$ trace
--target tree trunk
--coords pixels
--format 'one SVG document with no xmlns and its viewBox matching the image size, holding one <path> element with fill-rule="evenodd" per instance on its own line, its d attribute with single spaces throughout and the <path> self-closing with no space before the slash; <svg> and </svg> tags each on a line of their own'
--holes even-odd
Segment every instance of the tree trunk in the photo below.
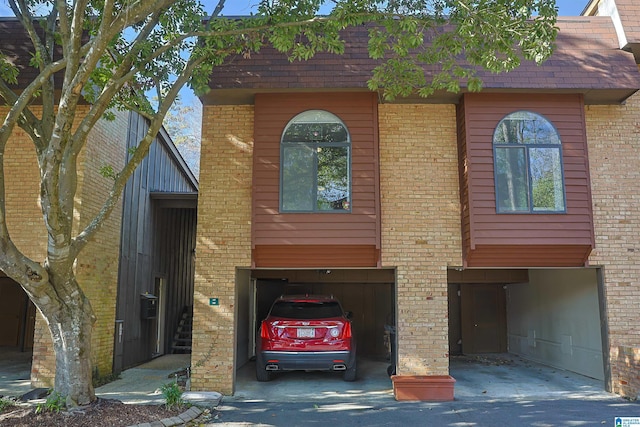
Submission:
<svg viewBox="0 0 640 427">
<path fill-rule="evenodd" d="M 56 363 L 54 390 L 66 399 L 66 404 L 68 408 L 91 403 L 96 399 L 92 381 L 92 368 L 91 347 L 93 327 L 95 317 L 89 301 L 83 293 L 76 280 L 72 275 L 63 286 L 53 286 L 57 289 L 70 289 L 71 292 L 63 296 L 58 293 L 59 300 L 53 304 L 40 304 L 39 307 L 47 321 L 52 336 Z"/>
</svg>

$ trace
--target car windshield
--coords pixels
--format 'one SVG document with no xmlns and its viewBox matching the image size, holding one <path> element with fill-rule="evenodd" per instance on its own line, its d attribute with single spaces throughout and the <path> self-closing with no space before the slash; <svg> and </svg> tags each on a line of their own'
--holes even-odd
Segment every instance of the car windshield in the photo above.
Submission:
<svg viewBox="0 0 640 427">
<path fill-rule="evenodd" d="M 338 302 L 334 301 L 278 301 L 273 306 L 271 310 L 270 316 L 294 319 L 318 319 L 338 317 L 342 316 L 342 310 Z"/>
</svg>

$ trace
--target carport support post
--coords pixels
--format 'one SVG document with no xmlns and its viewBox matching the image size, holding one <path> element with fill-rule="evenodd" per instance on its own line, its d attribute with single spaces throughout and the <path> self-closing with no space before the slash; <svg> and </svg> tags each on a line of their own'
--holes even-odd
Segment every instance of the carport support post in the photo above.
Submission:
<svg viewBox="0 0 640 427">
<path fill-rule="evenodd" d="M 398 361 L 397 372 L 399 376 L 423 376 L 448 375 L 448 331 L 447 266 L 462 265 L 461 218 L 456 106 L 452 104 L 384 104 L 378 104 L 380 186 L 381 200 L 381 241 L 382 267 L 396 267 L 397 303 L 397 327 Z M 435 116 L 439 120 L 427 120 Z"/>
<path fill-rule="evenodd" d="M 397 374 L 392 377 L 395 396 L 397 400 L 444 401 L 453 399 L 454 379 L 448 375 L 449 366 L 448 349 L 448 319 L 447 274 L 446 269 L 434 271 L 402 271 L 398 268 L 397 283 L 397 298 L 398 302 L 397 321 Z"/>
</svg>

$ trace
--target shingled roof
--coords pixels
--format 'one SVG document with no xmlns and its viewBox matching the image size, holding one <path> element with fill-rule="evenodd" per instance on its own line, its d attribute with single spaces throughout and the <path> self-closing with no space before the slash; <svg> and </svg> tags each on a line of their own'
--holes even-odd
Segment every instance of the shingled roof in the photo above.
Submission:
<svg viewBox="0 0 640 427">
<path fill-rule="evenodd" d="M 0 20 L 0 51 L 6 58 L 10 62 L 18 67 L 19 71 L 19 82 L 18 87 L 24 87 L 36 77 L 39 73 L 37 69 L 29 65 L 29 63 L 33 55 L 33 46 L 23 26 L 17 19 L 2 17 Z"/>
<path fill-rule="evenodd" d="M 482 73 L 485 91 L 500 92 L 516 92 L 583 93 L 586 103 L 601 104 L 622 102 L 640 88 L 640 73 L 632 54 L 620 49 L 612 18 L 603 16 L 568 17 L 558 19 L 559 34 L 554 55 L 541 66 L 526 60 L 517 70 L 503 74 Z M 271 48 L 266 48 L 249 58 L 236 57 L 223 66 L 215 67 L 211 75 L 211 92 L 202 98 L 204 103 L 243 104 L 252 103 L 254 93 L 267 92 L 368 91 L 367 81 L 378 62 L 369 58 L 367 50 L 367 27 L 361 26 L 345 30 L 346 49 L 344 55 L 320 54 L 308 61 L 290 63 L 284 55 Z M 29 65 L 32 47 L 20 23 L 15 18 L 0 18 L 0 49 L 7 58 L 19 67 L 20 73 L 18 86 L 23 87 L 37 75 L 37 71 Z M 427 99 L 416 98 L 400 99 L 395 102 L 457 102 L 461 94 L 439 93 Z M 630 0 L 618 0 L 619 7 L 640 8 Z M 640 25 L 636 21 L 632 26 L 640 42 Z M 427 73 L 434 73 L 436 67 L 427 67 Z"/>
<path fill-rule="evenodd" d="M 586 103 L 601 104 L 622 102 L 640 88 L 640 73 L 632 54 L 619 49 L 615 28 L 610 17 L 589 16 L 583 17 L 558 18 L 559 33 L 554 54 L 541 66 L 525 60 L 517 70 L 503 74 L 482 73 L 485 91 L 498 92 L 521 92 L 584 93 Z M 367 51 L 367 28 L 362 26 L 345 30 L 346 49 L 344 55 L 320 54 L 308 61 L 290 63 L 284 55 L 271 48 L 267 48 L 249 58 L 236 57 L 223 66 L 214 68 L 210 82 L 211 92 L 202 98 L 204 103 L 237 104 L 253 103 L 253 94 L 263 92 L 346 91 L 367 90 L 367 82 L 377 62 L 369 58 Z M 427 99 L 414 98 L 397 100 L 396 102 L 457 102 L 461 94 L 439 93 Z M 427 72 L 432 73 L 436 69 L 428 66 Z"/>
</svg>

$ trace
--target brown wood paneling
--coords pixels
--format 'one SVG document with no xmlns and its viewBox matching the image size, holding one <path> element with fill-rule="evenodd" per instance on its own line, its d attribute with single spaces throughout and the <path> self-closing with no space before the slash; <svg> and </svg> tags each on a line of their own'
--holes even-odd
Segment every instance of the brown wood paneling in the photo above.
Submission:
<svg viewBox="0 0 640 427">
<path fill-rule="evenodd" d="M 256 266 L 278 268 L 326 268 L 349 267 L 376 267 L 380 255 L 379 250 L 372 245 L 336 245 L 264 245 L 256 246 L 251 253 Z"/>
<path fill-rule="evenodd" d="M 469 175 L 467 146 L 466 137 L 467 133 L 466 128 L 466 119 L 464 97 L 457 106 L 457 130 L 458 152 L 459 175 L 461 206 L 461 216 L 462 240 L 463 249 L 470 248 L 471 229 L 471 209 L 475 207 L 470 205 L 469 200 Z"/>
<path fill-rule="evenodd" d="M 380 237 L 377 129 L 377 98 L 371 93 L 312 93 L 308 94 L 256 94 L 255 105 L 252 230 L 253 261 L 254 267 L 303 267 L 376 266 L 379 261 Z M 288 122 L 298 114 L 309 109 L 323 109 L 335 114 L 344 122 L 350 133 L 352 145 L 351 169 L 352 173 L 351 213 L 279 213 L 280 144 L 281 135 Z"/>
<path fill-rule="evenodd" d="M 365 283 L 369 284 L 380 283 L 392 284 L 395 283 L 395 269 L 376 268 L 374 269 L 334 269 L 330 270 L 314 269 L 299 269 L 283 270 L 277 269 L 252 270 L 252 277 L 261 280 L 274 280 L 292 283 Z"/>
<path fill-rule="evenodd" d="M 583 266 L 594 245 L 593 221 L 583 102 L 582 95 L 535 95 L 487 94 L 465 94 L 463 101 L 458 108 L 458 119 L 463 245 L 464 262 L 467 267 L 486 267 Z M 519 110 L 528 110 L 542 115 L 552 122 L 559 134 L 562 144 L 566 199 L 566 213 L 552 214 L 497 214 L 496 207 L 492 138 L 494 130 L 500 120 L 510 113 Z"/>
<path fill-rule="evenodd" d="M 351 311 L 354 331 L 357 343 L 357 352 L 359 356 L 379 358 L 386 356 L 383 337 L 385 324 L 392 322 L 394 308 L 393 289 L 392 284 L 370 284 L 318 283 L 312 285 L 312 293 L 317 294 L 333 295 L 340 301 L 345 311 Z"/>
<path fill-rule="evenodd" d="M 499 245 L 479 245 L 473 250 L 469 252 L 466 260 L 468 265 L 476 267 L 518 267 L 522 268 L 531 267 L 584 267 L 591 250 L 590 246 L 586 245 Z"/>
<path fill-rule="evenodd" d="M 501 285 L 491 284 L 464 284 L 460 286 L 461 295 L 460 302 L 462 342 L 462 353 L 467 354 L 490 353 L 501 353 L 507 351 L 506 304 L 506 298 L 505 291 Z"/>
</svg>

